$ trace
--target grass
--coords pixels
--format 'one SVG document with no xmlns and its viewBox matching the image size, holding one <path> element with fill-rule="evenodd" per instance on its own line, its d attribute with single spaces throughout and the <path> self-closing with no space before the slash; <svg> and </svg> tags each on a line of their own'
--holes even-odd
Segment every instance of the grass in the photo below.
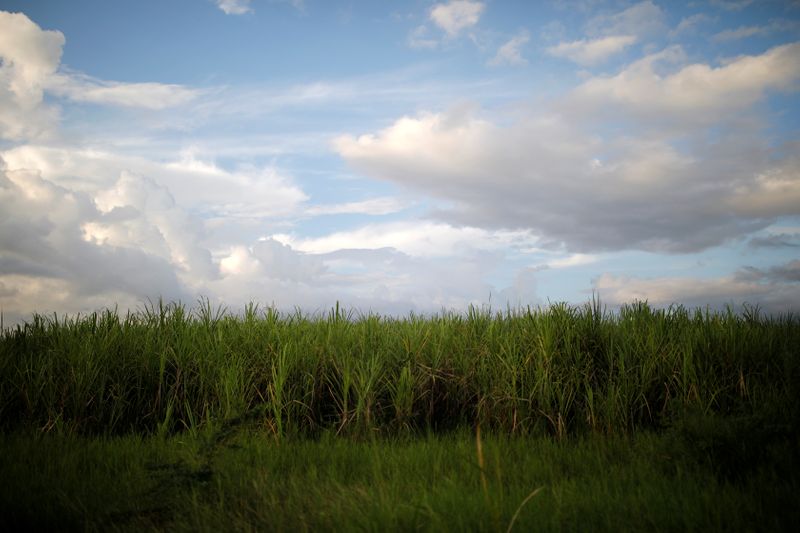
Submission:
<svg viewBox="0 0 800 533">
<path fill-rule="evenodd" d="M 474 434 L 465 432 L 400 439 L 353 441 L 329 433 L 321 438 L 277 442 L 258 431 L 247 430 L 221 442 L 199 436 L 93 438 L 61 435 L 3 436 L 0 473 L 5 481 L 0 489 L 4 528 L 32 527 L 92 530 L 131 530 L 154 529 L 177 531 L 288 530 L 506 531 L 510 525 L 516 531 L 600 530 L 604 531 L 679 530 L 788 530 L 800 516 L 795 504 L 798 478 L 781 479 L 778 470 L 762 467 L 736 483 L 719 476 L 708 462 L 700 465 L 669 453 L 670 440 L 649 432 L 630 437 L 590 436 L 559 442 L 552 439 L 482 435 L 483 469 L 479 465 Z"/>
<path fill-rule="evenodd" d="M 639 302 L 609 314 L 596 300 L 580 308 L 559 304 L 543 309 L 491 310 L 472 308 L 466 313 L 396 318 L 354 314 L 337 307 L 324 316 L 283 313 L 250 305 L 238 316 L 205 302 L 192 311 L 179 304 L 157 304 L 123 317 L 112 310 L 81 317 L 37 317 L 0 335 L 0 517 L 7 527 L 44 527 L 71 530 L 147 529 L 170 530 L 509 530 L 782 530 L 799 518 L 795 507 L 800 462 L 800 322 L 795 315 L 768 317 L 749 307 L 743 315 L 673 308 L 659 311 Z"/>
</svg>

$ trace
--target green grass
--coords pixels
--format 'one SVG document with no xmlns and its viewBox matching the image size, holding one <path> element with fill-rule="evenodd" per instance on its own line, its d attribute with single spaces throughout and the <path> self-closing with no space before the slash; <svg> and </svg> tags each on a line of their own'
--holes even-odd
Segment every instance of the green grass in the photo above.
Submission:
<svg viewBox="0 0 800 533">
<path fill-rule="evenodd" d="M 88 434 L 163 433 L 194 429 L 209 420 L 227 420 L 244 416 L 260 417 L 278 437 L 316 434 L 326 430 L 353 436 L 441 430 L 478 425 L 504 433 L 565 435 L 592 432 L 615 434 L 660 427 L 687 410 L 726 414 L 794 403 L 800 381 L 800 325 L 796 317 L 761 317 L 751 310 L 749 315 L 719 314 L 682 309 L 654 310 L 642 303 L 626 307 L 617 315 L 604 312 L 596 302 L 579 309 L 559 304 L 544 310 L 520 309 L 498 313 L 472 308 L 467 315 L 447 314 L 430 317 L 389 318 L 370 315 L 355 317 L 336 308 L 327 316 L 282 315 L 270 308 L 262 312 L 250 305 L 240 317 L 204 305 L 192 312 L 179 305 L 162 305 L 122 317 L 110 311 L 79 318 L 39 317 L 0 336 L 0 419 L 6 428 L 24 425 Z"/>
<path fill-rule="evenodd" d="M 466 432 L 406 439 L 354 441 L 327 434 L 321 438 L 280 441 L 252 428 L 222 440 L 206 435 L 141 438 L 132 436 L 108 438 L 14 435 L 2 437 L 0 515 L 7 528 L 31 527 L 91 530 L 131 530 L 154 529 L 185 531 L 297 530 L 506 531 L 517 511 L 514 531 L 584 531 L 787 530 L 800 516 L 795 504 L 799 478 L 766 462 L 739 481 L 720 476 L 707 460 L 697 464 L 692 458 L 672 455 L 670 438 L 647 432 L 631 437 L 588 436 L 559 442 L 548 438 L 483 436 L 483 477 L 474 435 Z M 539 490 L 521 507 L 528 496 Z"/>
<path fill-rule="evenodd" d="M 337 306 L 325 315 L 284 314 L 250 305 L 238 316 L 203 302 L 195 309 L 160 303 L 125 317 L 110 311 L 79 317 L 37 317 L 0 335 L 0 522 L 0 529 L 38 526 L 70 530 L 386 530 L 574 530 L 781 530 L 799 518 L 795 505 L 800 469 L 800 321 L 794 316 L 767 317 L 750 307 L 742 315 L 675 308 L 660 311 L 638 302 L 612 315 L 594 301 L 580 308 L 557 304 L 546 309 L 488 310 L 393 318 L 345 312 Z"/>
</svg>

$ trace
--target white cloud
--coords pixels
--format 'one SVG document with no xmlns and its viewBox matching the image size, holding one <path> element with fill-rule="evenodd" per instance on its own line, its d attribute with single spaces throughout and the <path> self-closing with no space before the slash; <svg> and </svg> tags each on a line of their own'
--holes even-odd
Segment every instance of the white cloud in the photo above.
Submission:
<svg viewBox="0 0 800 533">
<path fill-rule="evenodd" d="M 449 37 L 455 37 L 463 30 L 471 27 L 477 24 L 485 8 L 484 3 L 470 0 L 451 0 L 450 2 L 437 4 L 432 7 L 429 14 L 430 20 L 446 32 Z"/>
<path fill-rule="evenodd" d="M 546 268 L 564 268 L 585 265 L 595 263 L 599 259 L 598 255 L 577 253 L 578 254 L 571 254 L 565 257 L 549 261 L 542 266 Z"/>
<path fill-rule="evenodd" d="M 753 0 L 710 0 L 710 4 L 717 7 L 730 11 L 739 11 L 743 9 L 752 4 Z"/>
<path fill-rule="evenodd" d="M 55 74 L 49 77 L 46 84 L 48 92 L 80 102 L 142 108 L 158 110 L 181 105 L 189 102 L 201 95 L 202 91 L 185 87 L 180 85 L 156 83 L 125 83 L 99 80 L 82 74 L 74 73 L 67 74 Z"/>
<path fill-rule="evenodd" d="M 529 41 L 530 37 L 528 31 L 523 31 L 508 41 L 499 48 L 495 56 L 488 63 L 493 66 L 508 65 L 522 65 L 527 64 L 527 60 L 521 54 L 520 48 Z"/>
<path fill-rule="evenodd" d="M 682 18 L 678 25 L 669 33 L 673 37 L 688 33 L 695 32 L 699 26 L 713 22 L 715 19 L 704 13 L 697 13 L 686 17 Z"/>
<path fill-rule="evenodd" d="M 338 137 L 333 146 L 354 169 L 368 176 L 384 179 L 449 202 L 450 208 L 436 210 L 433 215 L 452 224 L 484 228 L 520 228 L 542 236 L 544 242 L 565 243 L 571 252 L 636 249 L 660 252 L 686 252 L 707 248 L 767 226 L 773 217 L 800 213 L 800 202 L 796 198 L 796 162 L 777 155 L 768 145 L 753 141 L 758 131 L 737 123 L 737 129 L 720 131 L 714 145 L 700 144 L 696 149 L 682 131 L 670 125 L 669 118 L 684 121 L 682 105 L 688 118 L 706 117 L 706 124 L 724 124 L 729 116 L 716 111 L 754 102 L 764 85 L 781 87 L 793 76 L 791 69 L 777 67 L 796 62 L 787 49 L 776 49 L 756 58 L 741 58 L 721 68 L 721 74 L 705 66 L 688 67 L 675 76 L 692 78 L 698 72 L 709 74 L 724 87 L 708 85 L 735 97 L 733 102 L 710 101 L 698 87 L 667 77 L 663 88 L 656 77 L 642 75 L 641 93 L 619 81 L 599 99 L 583 100 L 584 110 L 572 111 L 576 98 L 585 98 L 581 88 L 563 104 L 572 114 L 539 113 L 518 115 L 515 122 L 501 126 L 466 108 L 401 118 L 387 128 L 372 134 Z M 585 120 L 596 109 L 609 107 L 607 99 L 625 97 L 633 90 L 637 99 L 614 111 L 617 121 L 628 113 L 656 116 L 651 133 L 637 137 L 628 133 L 600 136 L 593 133 L 596 124 Z M 760 78 L 744 75 L 759 72 Z"/>
<path fill-rule="evenodd" d="M 435 48 L 439 45 L 439 41 L 431 36 L 428 27 L 424 25 L 419 25 L 410 32 L 408 36 L 408 44 L 411 48 L 422 49 L 431 49 Z"/>
<path fill-rule="evenodd" d="M 656 36 L 662 34 L 666 31 L 666 14 L 660 7 L 650 0 L 645 0 L 616 13 L 599 15 L 588 21 L 586 28 L 588 34 L 594 36 L 632 35 L 637 37 L 642 41 L 652 40 Z"/>
<path fill-rule="evenodd" d="M 722 31 L 712 36 L 712 40 L 718 42 L 722 42 L 747 38 L 755 35 L 766 36 L 771 35 L 778 32 L 795 31 L 800 27 L 800 22 L 781 19 L 771 20 L 768 25 L 754 26 L 741 26 L 735 29 L 730 29 Z"/>
<path fill-rule="evenodd" d="M 256 278 L 279 280 L 310 283 L 326 272 L 325 266 L 320 258 L 299 253 L 287 245 L 266 237 L 249 246 L 235 246 L 220 260 L 220 270 L 224 276 L 245 276 L 251 279 Z"/>
<path fill-rule="evenodd" d="M 44 31 L 22 13 L 11 13 L 0 11 L 0 139 L 21 140 L 46 136 L 51 133 L 58 119 L 58 113 L 56 109 L 43 103 L 44 89 L 47 80 L 58 68 L 65 39 L 62 33 L 55 31 Z"/>
<path fill-rule="evenodd" d="M 217 5 L 225 14 L 232 15 L 243 15 L 252 12 L 252 8 L 250 6 L 251 0 L 216 0 Z"/>
<path fill-rule="evenodd" d="M 722 31 L 712 36 L 712 40 L 719 42 L 741 39 L 749 37 L 754 35 L 765 34 L 769 31 L 767 27 L 757 26 L 742 26 L 735 29 L 730 29 Z"/>
<path fill-rule="evenodd" d="M 791 90 L 800 78 L 800 42 L 774 47 L 760 55 L 738 57 L 716 67 L 698 63 L 686 66 L 671 74 L 659 75 L 659 67 L 665 62 L 681 61 L 684 57 L 681 49 L 674 46 L 656 54 L 649 55 L 627 67 L 615 76 L 591 78 L 574 90 L 569 104 L 583 111 L 604 109 L 610 111 L 615 104 L 630 112 L 649 117 L 659 116 L 669 120 L 682 121 L 688 126 L 695 126 L 699 123 L 719 120 L 725 113 L 741 111 L 763 98 L 767 90 Z"/>
<path fill-rule="evenodd" d="M 305 209 L 304 214 L 311 216 L 349 214 L 382 215 L 396 213 L 405 209 L 408 205 L 395 198 L 389 197 L 381 197 L 360 201 L 348 202 L 337 204 L 311 206 Z"/>
<path fill-rule="evenodd" d="M 392 248 L 410 256 L 419 257 L 443 257 L 456 255 L 462 252 L 480 250 L 497 250 L 510 246 L 531 246 L 538 240 L 527 231 L 490 231 L 473 227 L 460 227 L 428 221 L 404 221 L 366 225 L 353 230 L 337 232 L 317 238 L 299 238 L 288 235 L 277 235 L 272 237 L 298 251 L 318 254 L 331 253 L 339 250 Z"/>
<path fill-rule="evenodd" d="M 112 186 L 122 172 L 145 176 L 169 190 L 178 204 L 213 215 L 240 218 L 276 217 L 297 214 L 308 197 L 290 178 L 271 166 L 264 167 L 242 166 L 232 171 L 220 168 L 211 162 L 200 159 L 194 149 L 184 150 L 177 159 L 162 164 L 138 157 L 122 156 L 112 152 L 88 149 L 63 148 L 28 145 L 8 150 L 2 154 L 10 168 L 31 169 L 41 172 L 43 177 L 60 185 L 92 194 Z"/>
<path fill-rule="evenodd" d="M 545 50 L 551 55 L 566 58 L 584 66 L 592 66 L 604 62 L 612 56 L 621 52 L 627 47 L 636 42 L 636 37 L 631 35 L 616 35 L 590 40 L 581 40 L 569 42 L 562 42 L 557 45 L 549 47 Z"/>
<path fill-rule="evenodd" d="M 178 235 L 180 227 L 167 209 L 151 213 L 155 218 L 141 218 L 143 214 L 134 207 L 112 210 L 107 213 L 98 210 L 91 196 L 59 187 L 32 170 L 0 170 L 0 243 L 0 281 L 11 296 L 3 298 L 4 310 L 15 316 L 23 315 L 35 309 L 73 309 L 97 298 L 127 295 L 127 300 L 162 295 L 169 299 L 186 298 L 189 293 L 175 265 L 171 264 L 170 252 L 187 255 L 186 260 L 191 261 L 192 235 Z M 93 226 L 108 231 L 96 240 L 90 234 Z M 33 306 L 49 299 L 49 305 Z M 151 231 L 154 222 L 160 231 Z M 50 290 L 55 291 L 50 297 L 45 292 Z M 128 239 L 121 238 L 127 232 Z"/>
</svg>

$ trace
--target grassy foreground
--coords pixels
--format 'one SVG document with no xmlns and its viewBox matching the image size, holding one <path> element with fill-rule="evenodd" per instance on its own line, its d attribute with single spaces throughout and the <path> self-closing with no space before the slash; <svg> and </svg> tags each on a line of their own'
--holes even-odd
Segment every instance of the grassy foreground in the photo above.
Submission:
<svg viewBox="0 0 800 533">
<path fill-rule="evenodd" d="M 678 307 L 663 311 L 638 303 L 611 315 L 594 302 L 578 309 L 564 305 L 497 313 L 471 308 L 466 315 L 394 318 L 346 313 L 337 307 L 325 316 L 286 315 L 249 305 L 240 317 L 203 305 L 193 311 L 179 305 L 159 305 L 122 317 L 112 311 L 76 318 L 36 317 L 29 323 L 2 333 L 0 351 L 0 529 L 40 526 L 70 530 L 158 529 L 173 530 L 509 530 L 782 530 L 800 518 L 796 502 L 800 479 L 800 321 L 794 316 L 764 317 L 751 308 L 744 315 L 691 311 Z"/>
<path fill-rule="evenodd" d="M 333 436 L 278 443 L 261 432 L 242 431 L 221 441 L 209 434 L 196 436 L 95 438 L 48 435 L 17 435 L 1 437 L 0 484 L 0 521 L 6 530 L 60 530 L 281 531 L 507 531 L 510 525 L 513 531 L 789 531 L 800 517 L 796 502 L 798 478 L 775 447 L 767 461 L 736 478 L 720 475 L 709 458 L 693 453 L 686 456 L 673 438 L 646 433 L 631 438 L 591 436 L 559 442 L 546 438 L 482 436 L 479 456 L 474 433 L 460 433 L 395 440 L 354 441 Z"/>
</svg>

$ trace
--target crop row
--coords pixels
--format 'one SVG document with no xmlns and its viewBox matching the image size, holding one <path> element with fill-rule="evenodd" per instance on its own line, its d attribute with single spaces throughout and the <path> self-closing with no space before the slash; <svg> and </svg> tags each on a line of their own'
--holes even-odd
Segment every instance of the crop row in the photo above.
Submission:
<svg viewBox="0 0 800 533">
<path fill-rule="evenodd" d="M 124 316 L 110 310 L 81 317 L 63 318 L 38 316 L 0 336 L 0 423 L 5 428 L 28 426 L 89 434 L 152 433 L 193 430 L 211 421 L 251 420 L 277 435 L 313 435 L 325 430 L 354 436 L 447 430 L 477 424 L 507 434 L 549 433 L 559 436 L 580 432 L 627 433 L 638 428 L 657 428 L 688 411 L 725 414 L 756 411 L 777 413 L 800 397 L 800 322 L 794 316 L 764 317 L 752 308 L 742 315 L 679 308 L 657 310 L 640 301 L 611 314 L 594 301 L 579 308 L 560 303 L 546 308 L 509 309 L 501 313 L 471 307 L 468 312 L 398 318 L 353 314 L 337 307 L 324 316 L 286 314 L 249 304 L 240 315 L 213 308 L 206 301 L 193 310 L 179 304 L 158 304 Z"/>
</svg>

